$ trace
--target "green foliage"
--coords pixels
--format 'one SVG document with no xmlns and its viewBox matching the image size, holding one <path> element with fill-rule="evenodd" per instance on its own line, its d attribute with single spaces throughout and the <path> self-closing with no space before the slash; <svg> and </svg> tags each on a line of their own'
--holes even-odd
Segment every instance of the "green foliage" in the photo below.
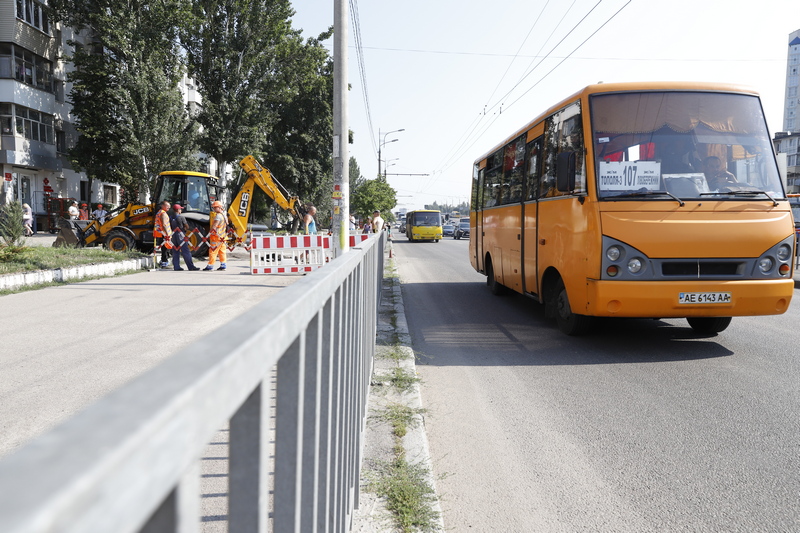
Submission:
<svg viewBox="0 0 800 533">
<path fill-rule="evenodd" d="M 385 177 L 379 177 L 373 180 L 366 180 L 353 191 L 351 189 L 350 208 L 351 212 L 359 215 L 363 218 L 371 216 L 373 211 L 377 209 L 382 212 L 382 217 L 387 220 L 393 220 L 391 210 L 397 205 L 396 196 L 396 192 L 386 181 Z"/>
<path fill-rule="evenodd" d="M 156 175 L 165 169 L 186 168 L 195 149 L 195 127 L 184 106 L 178 87 L 182 75 L 181 54 L 177 44 L 177 33 L 189 10 L 188 0 L 108 0 L 101 2 L 94 0 L 53 0 L 50 5 L 55 17 L 76 28 L 90 30 L 93 42 L 91 47 L 84 47 L 74 41 L 75 54 L 68 58 L 76 67 L 67 77 L 74 84 L 69 95 L 80 136 L 69 157 L 76 168 L 85 170 L 89 178 L 120 184 L 131 193 L 150 186 Z"/>
<path fill-rule="evenodd" d="M 23 212 L 21 204 L 15 201 L 0 206 L 0 239 L 2 242 L 0 259 L 7 260 L 8 256 L 16 253 L 24 249 L 24 226 L 22 220 Z"/>
<path fill-rule="evenodd" d="M 330 37 L 330 31 L 316 38 L 303 42 L 298 35 L 292 35 L 286 42 L 288 54 L 278 82 L 283 86 L 294 88 L 290 97 L 274 107 L 276 121 L 263 148 L 263 161 L 285 187 L 305 203 L 315 205 L 318 211 L 317 219 L 322 227 L 326 227 L 331 214 L 331 192 L 333 188 L 332 140 L 333 122 L 333 63 L 328 51 L 320 43 Z"/>
</svg>

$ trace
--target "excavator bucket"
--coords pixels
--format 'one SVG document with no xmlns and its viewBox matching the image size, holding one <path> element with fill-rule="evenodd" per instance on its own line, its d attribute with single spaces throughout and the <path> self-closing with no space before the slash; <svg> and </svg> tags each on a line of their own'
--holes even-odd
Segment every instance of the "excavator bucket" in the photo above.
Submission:
<svg viewBox="0 0 800 533">
<path fill-rule="evenodd" d="M 74 222 L 63 218 L 59 219 L 59 232 L 53 244 L 53 247 L 65 247 L 74 246 L 72 247 L 80 246 L 81 242 L 79 234 L 79 229 Z"/>
</svg>

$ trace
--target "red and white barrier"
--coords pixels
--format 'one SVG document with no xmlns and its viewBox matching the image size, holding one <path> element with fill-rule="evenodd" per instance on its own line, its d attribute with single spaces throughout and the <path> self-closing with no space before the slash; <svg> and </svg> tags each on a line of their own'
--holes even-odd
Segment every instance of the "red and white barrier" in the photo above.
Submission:
<svg viewBox="0 0 800 533">
<path fill-rule="evenodd" d="M 269 236 L 254 235 L 250 242 L 251 273 L 256 274 L 289 273 L 303 273 L 315 270 L 334 258 L 334 250 L 332 246 L 331 236 L 327 235 Z M 350 234 L 349 239 L 349 247 L 354 247 L 369 238 L 370 234 Z"/>
<path fill-rule="evenodd" d="M 298 273 L 309 272 L 322 266 L 328 259 L 325 250 L 327 237 L 320 235 L 279 236 L 262 236 L 254 235 L 251 240 L 251 273 L 255 274 L 286 273 Z"/>
</svg>

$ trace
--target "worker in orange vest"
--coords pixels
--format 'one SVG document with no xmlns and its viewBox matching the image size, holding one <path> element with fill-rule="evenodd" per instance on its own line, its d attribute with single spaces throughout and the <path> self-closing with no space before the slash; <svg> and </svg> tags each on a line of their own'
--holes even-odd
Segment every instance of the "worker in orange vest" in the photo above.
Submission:
<svg viewBox="0 0 800 533">
<path fill-rule="evenodd" d="M 214 214 L 210 229 L 209 240 L 209 260 L 208 265 L 202 270 L 207 271 L 211 271 L 218 255 L 219 255 L 220 265 L 217 270 L 226 270 L 226 257 L 225 242 L 227 235 L 227 217 L 222 203 L 215 200 L 212 204 L 212 209 Z"/>
<path fill-rule="evenodd" d="M 89 220 L 89 213 L 88 208 L 86 203 L 82 203 L 80 208 L 79 209 L 79 215 L 78 220 Z"/>
<path fill-rule="evenodd" d="M 156 240 L 156 245 L 161 245 L 161 261 L 159 265 L 162 268 L 166 268 L 169 266 L 168 257 L 168 249 L 172 248 L 171 240 L 172 234 L 168 211 L 170 208 L 170 202 L 164 201 L 160 204 L 160 208 L 155 217 L 153 234 Z"/>
</svg>

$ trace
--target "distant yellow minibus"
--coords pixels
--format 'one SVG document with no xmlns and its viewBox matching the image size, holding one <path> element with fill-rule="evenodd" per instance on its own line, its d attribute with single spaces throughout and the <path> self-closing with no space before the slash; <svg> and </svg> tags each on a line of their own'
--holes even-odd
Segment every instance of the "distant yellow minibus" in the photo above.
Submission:
<svg viewBox="0 0 800 533">
<path fill-rule="evenodd" d="M 793 291 L 794 226 L 758 95 L 747 88 L 721 84 L 669 83 L 593 84 L 548 110 L 474 162 L 470 220 L 470 260 L 476 270 L 487 275 L 487 283 L 494 294 L 509 289 L 538 299 L 563 332 L 574 336 L 588 331 L 594 317 L 686 318 L 692 329 L 704 333 L 722 332 L 735 316 L 780 314 L 788 309 Z"/>
<path fill-rule="evenodd" d="M 437 242 L 442 239 L 443 232 L 442 225 L 442 216 L 440 211 L 436 210 L 417 210 L 406 213 L 406 235 L 409 241 L 432 241 Z"/>
</svg>

